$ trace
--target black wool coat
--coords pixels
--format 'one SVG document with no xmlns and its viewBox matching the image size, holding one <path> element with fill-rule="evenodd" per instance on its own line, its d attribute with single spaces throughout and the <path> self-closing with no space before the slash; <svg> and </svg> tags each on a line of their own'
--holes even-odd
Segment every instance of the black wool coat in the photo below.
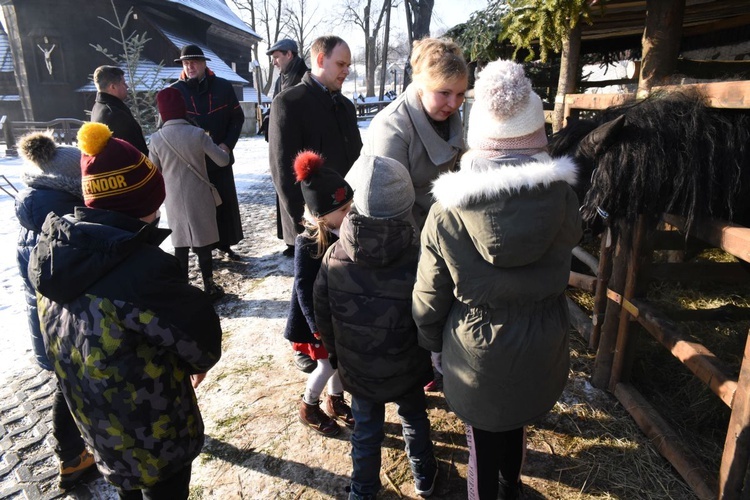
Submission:
<svg viewBox="0 0 750 500">
<path fill-rule="evenodd" d="M 210 69 L 206 69 L 206 77 L 198 83 L 189 82 L 183 72 L 180 79 L 171 85 L 181 92 L 186 103 L 188 118 L 201 128 L 208 132 L 216 145 L 224 143 L 233 151 L 238 140 L 244 123 L 244 115 L 232 85 L 228 80 L 216 76 Z M 244 238 L 232 166 L 235 161 L 232 153 L 229 166 L 220 167 L 206 156 L 206 166 L 209 179 L 216 187 L 222 199 L 222 204 L 215 208 L 220 239 L 216 246 L 223 246 L 236 244 Z"/>
<path fill-rule="evenodd" d="M 300 188 L 294 179 L 293 160 L 300 151 L 313 150 L 325 157 L 325 166 L 335 170 L 344 176 L 359 156 L 362 144 L 353 103 L 339 94 L 336 101 L 307 73 L 299 84 L 281 93 L 272 103 L 269 126 L 269 159 L 271 174 L 279 199 L 283 239 L 287 245 L 293 245 L 297 234 L 302 232 L 303 228 L 301 224 L 304 202 Z"/>
<path fill-rule="evenodd" d="M 147 157 L 149 152 L 141 127 L 133 116 L 130 110 L 124 102 L 116 96 L 103 92 L 98 92 L 91 113 L 91 121 L 107 125 L 113 133 L 113 136 L 126 141 L 135 147 Z"/>
</svg>

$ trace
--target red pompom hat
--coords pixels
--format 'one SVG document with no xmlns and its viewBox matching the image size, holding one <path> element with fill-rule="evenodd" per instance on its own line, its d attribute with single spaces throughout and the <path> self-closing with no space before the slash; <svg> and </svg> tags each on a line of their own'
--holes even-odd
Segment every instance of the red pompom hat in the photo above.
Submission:
<svg viewBox="0 0 750 500">
<path fill-rule="evenodd" d="M 156 98 L 157 105 L 162 121 L 166 122 L 173 119 L 185 119 L 187 114 L 185 101 L 180 91 L 173 87 L 167 87 L 157 93 Z"/>
<path fill-rule="evenodd" d="M 162 175 L 149 159 L 128 142 L 112 137 L 112 133 L 106 125 L 99 123 L 87 122 L 78 130 L 78 145 L 81 150 L 81 168 L 84 202 L 87 207 L 116 211 L 140 219 L 156 212 L 165 199 L 165 187 Z"/>
<path fill-rule="evenodd" d="M 294 169 L 297 181 L 300 183 L 302 194 L 308 209 L 313 216 L 320 217 L 335 211 L 345 205 L 353 199 L 353 190 L 340 174 L 334 170 L 324 166 L 325 159 L 317 153 L 312 151 L 302 151 L 296 157 L 294 163 Z"/>
</svg>

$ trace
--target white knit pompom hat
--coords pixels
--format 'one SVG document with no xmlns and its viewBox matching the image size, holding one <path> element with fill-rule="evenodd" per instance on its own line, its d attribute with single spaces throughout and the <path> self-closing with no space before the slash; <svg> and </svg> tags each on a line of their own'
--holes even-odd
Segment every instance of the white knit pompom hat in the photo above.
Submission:
<svg viewBox="0 0 750 500">
<path fill-rule="evenodd" d="M 544 127 L 545 121 L 541 99 L 532 89 L 530 80 L 526 77 L 522 66 L 512 61 L 498 60 L 488 64 L 479 74 L 475 86 L 475 101 L 470 110 L 467 140 L 470 149 L 499 151 L 512 150 L 521 152 L 543 148 L 548 144 Z"/>
</svg>

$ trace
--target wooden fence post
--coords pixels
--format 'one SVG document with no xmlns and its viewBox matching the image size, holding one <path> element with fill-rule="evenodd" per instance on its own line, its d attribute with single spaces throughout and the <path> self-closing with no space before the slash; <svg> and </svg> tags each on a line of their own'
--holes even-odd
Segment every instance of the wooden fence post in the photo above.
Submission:
<svg viewBox="0 0 750 500">
<path fill-rule="evenodd" d="M 719 498 L 723 500 L 750 498 L 750 365 L 750 333 L 749 333 L 745 348 L 736 391 L 733 400 L 732 409 L 719 472 Z"/>
</svg>

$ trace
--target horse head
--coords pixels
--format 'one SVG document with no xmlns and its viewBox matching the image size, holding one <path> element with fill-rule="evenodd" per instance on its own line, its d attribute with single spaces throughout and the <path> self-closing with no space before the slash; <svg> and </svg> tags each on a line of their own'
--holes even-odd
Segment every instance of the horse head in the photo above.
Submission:
<svg viewBox="0 0 750 500">
<path fill-rule="evenodd" d="M 578 174 L 578 181 L 574 189 L 578 197 L 584 224 L 584 233 L 589 236 L 596 236 L 603 231 L 608 218 L 607 207 L 595 206 L 592 211 L 588 204 L 588 194 L 596 176 L 598 158 L 613 144 L 618 140 L 618 136 L 625 125 L 626 119 L 623 114 L 601 124 L 594 120 L 579 120 L 573 121 L 567 126 L 553 135 L 550 139 L 550 155 L 555 156 L 567 155 L 573 157 L 579 169 Z"/>
</svg>

